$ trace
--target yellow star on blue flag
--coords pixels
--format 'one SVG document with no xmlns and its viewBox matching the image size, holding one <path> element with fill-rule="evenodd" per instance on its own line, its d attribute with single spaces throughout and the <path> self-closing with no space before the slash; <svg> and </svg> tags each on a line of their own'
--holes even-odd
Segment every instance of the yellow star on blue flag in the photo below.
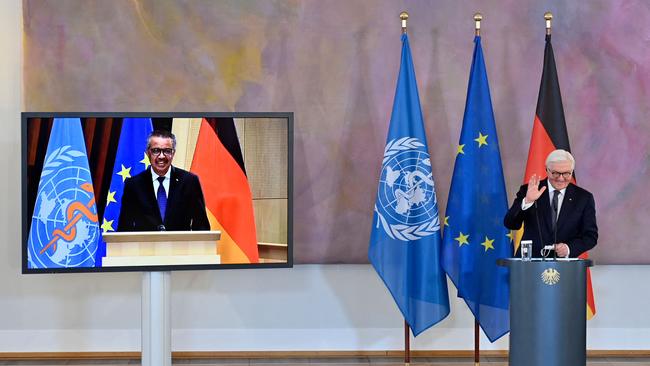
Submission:
<svg viewBox="0 0 650 366">
<path fill-rule="evenodd" d="M 109 190 L 106 201 L 106 206 L 107 206 L 111 203 L 115 203 L 117 202 L 115 198 L 116 191 L 111 191 Z"/>
<path fill-rule="evenodd" d="M 143 158 L 143 159 L 139 161 L 141 163 L 145 165 L 145 169 L 147 169 L 150 165 L 150 161 L 148 155 L 147 156 L 146 152 L 143 152 L 144 157 Z"/>
<path fill-rule="evenodd" d="M 105 217 L 101 226 L 102 230 L 102 233 L 111 232 L 109 231 L 114 231 L 114 229 L 112 226 L 114 220 L 107 221 Z"/>
<path fill-rule="evenodd" d="M 116 174 L 122 177 L 122 181 L 123 183 L 126 179 L 131 177 L 130 171 L 131 169 L 131 167 L 125 167 L 122 163 L 121 168 L 122 169 L 118 172 Z"/>
<path fill-rule="evenodd" d="M 475 141 L 479 144 L 478 145 L 479 148 L 484 145 L 488 145 L 487 140 L 488 135 L 484 135 L 480 132 L 479 131 L 479 136 L 475 139 L 473 140 Z"/>
</svg>

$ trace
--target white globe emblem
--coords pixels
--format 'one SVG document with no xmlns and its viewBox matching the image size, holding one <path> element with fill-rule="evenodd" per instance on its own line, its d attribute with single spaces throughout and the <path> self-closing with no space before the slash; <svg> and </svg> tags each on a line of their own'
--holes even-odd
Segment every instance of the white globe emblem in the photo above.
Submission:
<svg viewBox="0 0 650 366">
<path fill-rule="evenodd" d="M 432 177 L 430 157 L 423 144 L 417 138 L 407 137 L 391 141 L 386 145 L 379 186 L 377 201 L 375 208 L 384 231 L 392 238 L 404 241 L 417 240 L 421 238 L 438 232 L 440 228 L 435 191 L 435 185 Z"/>
</svg>

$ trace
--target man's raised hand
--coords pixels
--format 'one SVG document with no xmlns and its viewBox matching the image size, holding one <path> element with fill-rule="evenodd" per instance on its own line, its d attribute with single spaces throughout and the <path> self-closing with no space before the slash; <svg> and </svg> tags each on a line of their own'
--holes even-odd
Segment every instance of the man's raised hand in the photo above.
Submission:
<svg viewBox="0 0 650 366">
<path fill-rule="evenodd" d="M 528 204 L 535 202 L 543 193 L 547 187 L 543 186 L 540 190 L 539 185 L 540 178 L 536 174 L 532 174 L 528 183 L 527 192 L 525 198 L 525 203 Z"/>
</svg>

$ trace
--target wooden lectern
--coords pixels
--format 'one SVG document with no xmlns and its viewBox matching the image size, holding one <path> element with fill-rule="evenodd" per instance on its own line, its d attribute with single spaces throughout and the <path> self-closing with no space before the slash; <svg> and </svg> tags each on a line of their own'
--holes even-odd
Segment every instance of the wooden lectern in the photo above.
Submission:
<svg viewBox="0 0 650 366">
<path fill-rule="evenodd" d="M 106 243 L 106 255 L 102 261 L 102 267 L 129 266 L 183 265 L 202 264 L 220 264 L 220 257 L 217 253 L 217 242 L 220 237 L 220 231 L 151 231 L 149 232 L 109 232 L 103 234 L 103 238 Z"/>
<path fill-rule="evenodd" d="M 220 257 L 217 253 L 217 242 L 220 237 L 220 231 L 157 231 L 153 232 L 112 232 L 102 234 L 106 244 L 106 255 L 102 261 L 102 267 L 129 266 L 140 266 L 210 264 L 220 264 Z M 142 293 L 142 300 L 141 345 L 142 349 L 141 364 L 145 366 L 171 366 L 171 274 L 169 270 L 163 272 L 143 272 Z"/>
</svg>

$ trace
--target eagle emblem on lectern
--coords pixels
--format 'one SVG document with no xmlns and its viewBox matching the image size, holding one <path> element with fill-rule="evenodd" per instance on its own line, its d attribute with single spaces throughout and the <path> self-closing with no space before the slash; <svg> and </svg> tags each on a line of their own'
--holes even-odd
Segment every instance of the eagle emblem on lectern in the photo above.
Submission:
<svg viewBox="0 0 650 366">
<path fill-rule="evenodd" d="M 560 279 L 560 274 L 556 269 L 552 268 L 548 268 L 542 272 L 541 277 L 542 281 L 547 285 L 554 285 L 558 283 Z"/>
</svg>

